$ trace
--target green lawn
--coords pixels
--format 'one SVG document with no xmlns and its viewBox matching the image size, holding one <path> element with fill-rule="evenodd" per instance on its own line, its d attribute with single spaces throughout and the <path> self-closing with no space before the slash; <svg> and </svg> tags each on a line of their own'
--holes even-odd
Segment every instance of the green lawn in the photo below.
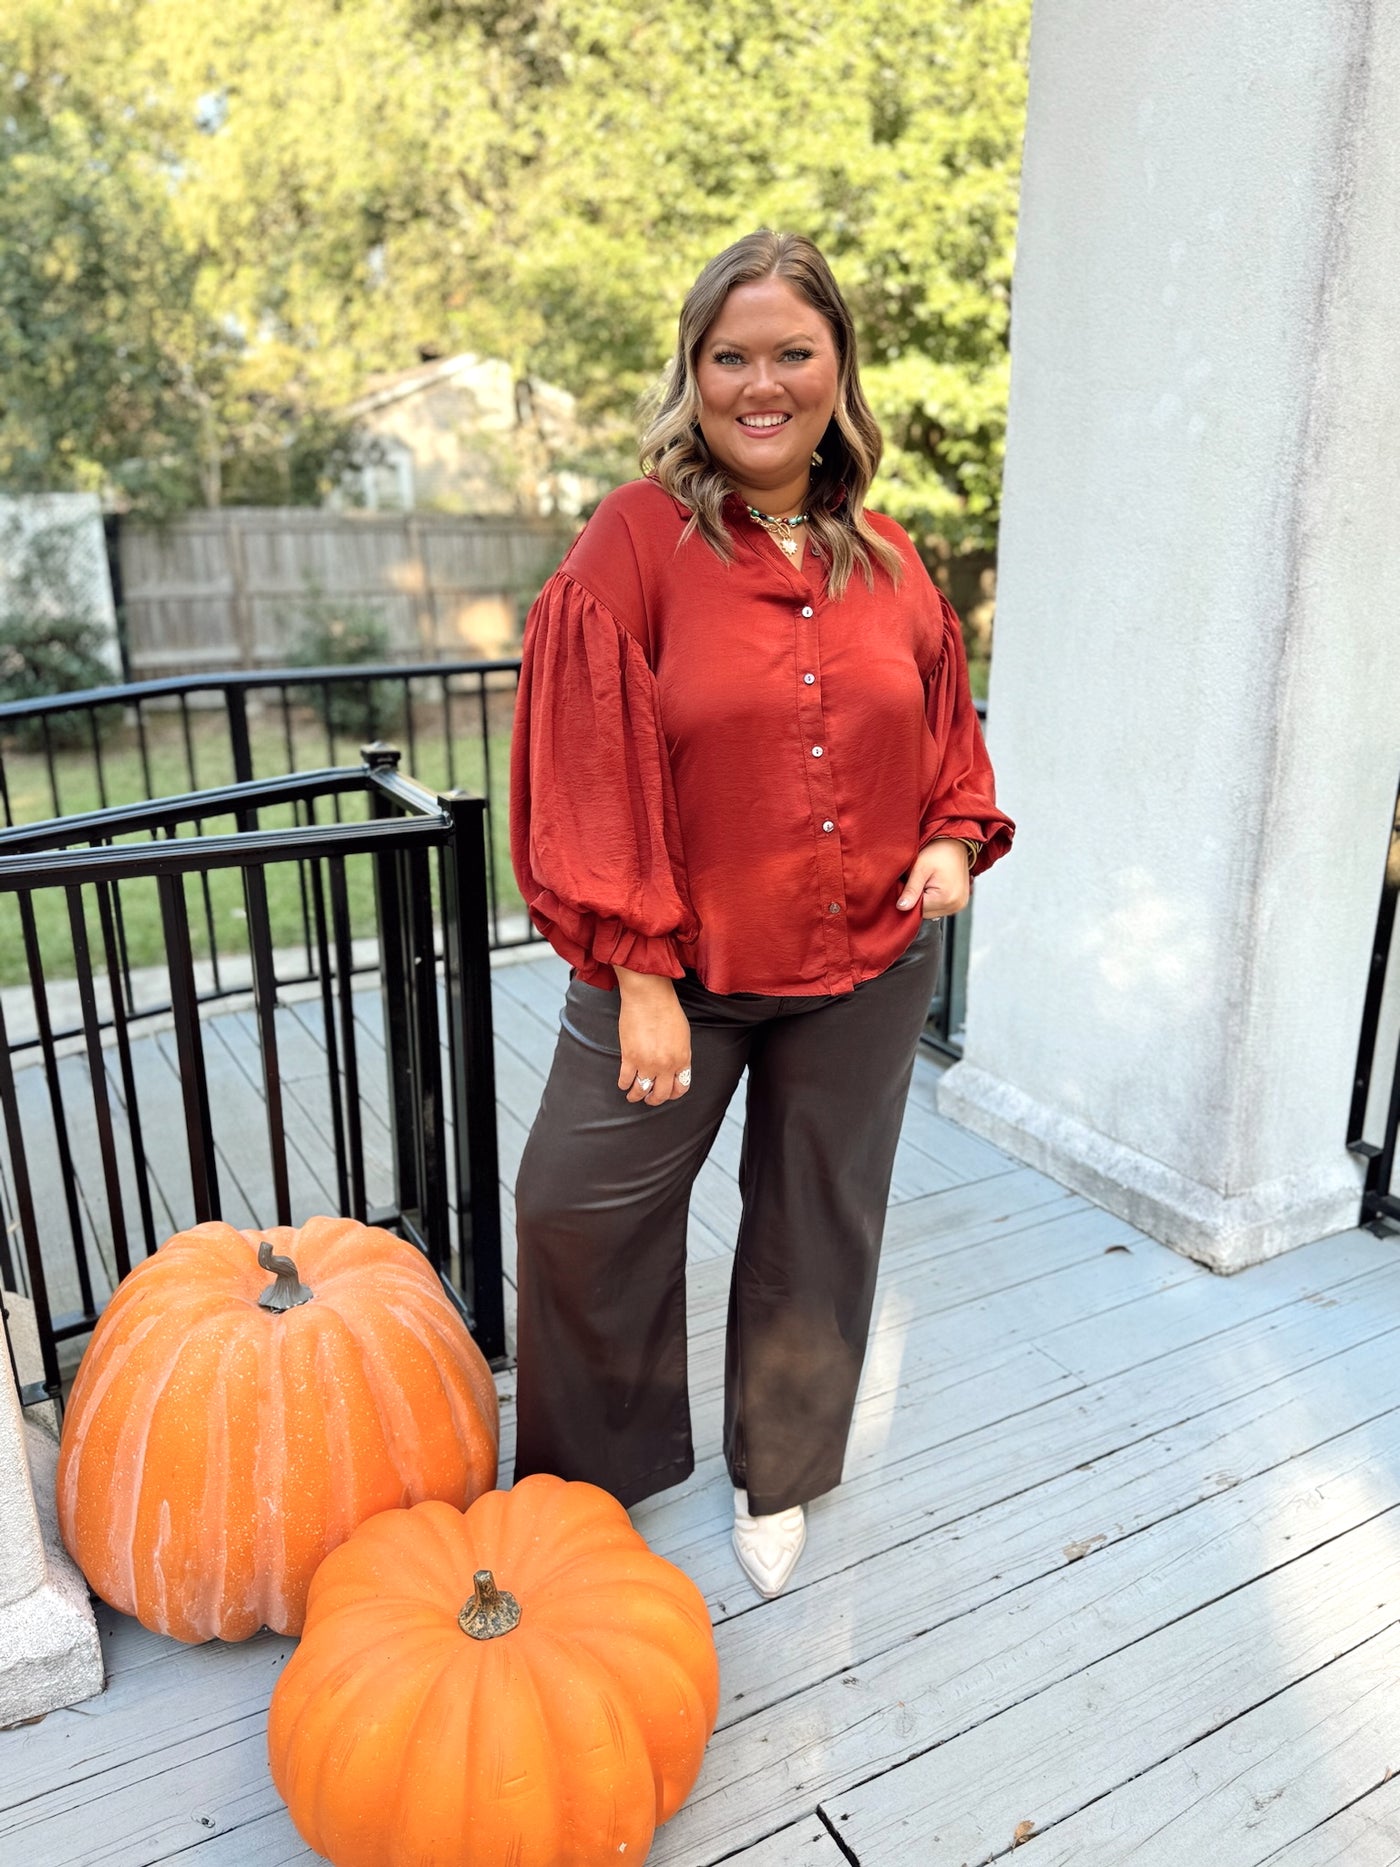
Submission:
<svg viewBox="0 0 1400 1867">
<path fill-rule="evenodd" d="M 177 715 L 148 722 L 145 762 L 135 735 L 127 729 L 109 734 L 101 751 L 106 803 L 136 802 L 146 795 L 147 768 L 153 793 L 161 797 L 191 789 L 190 758 Z M 43 757 L 31 752 L 7 751 L 4 767 L 14 821 L 32 823 L 55 814 L 54 786 L 64 816 L 99 808 L 103 801 L 91 747 L 56 752 L 52 785 Z M 219 955 L 247 955 L 246 920 L 240 871 L 224 870 L 185 883 L 195 955 L 208 956 L 212 928 Z M 330 762 L 324 727 L 310 715 L 295 716 L 290 762 L 281 716 L 250 725 L 255 772 L 261 776 L 314 768 Z M 489 746 L 495 805 L 492 832 L 500 913 L 519 913 L 523 907 L 510 869 L 507 810 L 509 730 L 498 730 L 501 708 L 496 706 Z M 131 966 L 163 964 L 165 951 L 155 882 L 139 880 L 121 884 L 121 911 Z M 32 896 L 46 978 L 72 977 L 75 969 L 66 896 L 58 889 L 43 889 Z M 304 938 L 302 866 L 294 862 L 271 864 L 266 869 L 274 944 L 293 947 Z M 432 790 L 448 785 L 447 755 L 440 708 L 416 709 L 416 764 L 410 767 L 405 730 L 393 740 L 404 747 L 403 768 Z M 195 789 L 231 782 L 232 772 L 222 714 L 190 713 Z M 454 703 L 454 774 L 458 787 L 479 792 L 485 787 L 478 713 Z M 0 893 L 0 984 L 17 984 L 27 978 L 18 902 L 12 893 Z M 371 936 L 375 929 L 370 858 L 350 857 L 346 864 L 353 933 Z M 85 918 L 98 969 L 104 970 L 95 895 L 85 890 Z M 347 735 L 334 747 L 338 763 L 358 764 L 358 735 Z M 290 805 L 262 812 L 262 828 L 289 827 L 294 818 Z M 341 816 L 362 819 L 368 814 L 362 798 L 343 799 Z M 203 819 L 208 834 L 232 833 L 236 826 L 225 817 Z M 317 820 L 332 820 L 331 805 L 322 803 Z"/>
</svg>

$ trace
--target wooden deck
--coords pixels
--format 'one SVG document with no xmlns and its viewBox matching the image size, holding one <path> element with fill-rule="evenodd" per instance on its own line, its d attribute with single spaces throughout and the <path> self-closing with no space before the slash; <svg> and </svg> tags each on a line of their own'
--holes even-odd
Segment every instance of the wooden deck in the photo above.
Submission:
<svg viewBox="0 0 1400 1867">
<path fill-rule="evenodd" d="M 693 1575 L 711 1604 L 721 1661 L 721 1715 L 695 1795 L 651 1851 L 657 1866 L 970 1867 L 1015 1853 L 1017 1867 L 1388 1867 L 1400 1861 L 1400 1250 L 1359 1230 L 1320 1242 L 1229 1280 L 1216 1278 L 936 1115 L 936 1064 L 919 1061 L 898 1161 L 872 1342 L 843 1486 L 811 1508 L 809 1545 L 789 1594 L 765 1605 L 752 1594 L 728 1550 L 729 1491 L 718 1449 L 722 1336 L 741 1121 L 733 1110 L 695 1189 L 690 1303 L 698 1469 L 689 1482 L 632 1513 L 653 1546 Z M 292 1643 L 269 1635 L 237 1647 L 181 1648 L 103 1610 L 110 1683 L 102 1698 L 0 1737 L 0 1859 L 19 1867 L 128 1867 L 178 1859 L 196 1867 L 281 1867 L 310 1860 L 273 1792 L 263 1757 L 267 1695 Z M 551 1055 L 566 970 L 551 956 L 494 970 L 505 1203 Z M 322 1203 L 326 1162 L 313 1107 L 297 1107 L 300 1197 Z M 214 1020 L 229 1061 L 228 1093 L 253 1093 L 237 1021 Z M 506 1460 L 511 1453 L 510 1379 L 502 1377 Z"/>
</svg>

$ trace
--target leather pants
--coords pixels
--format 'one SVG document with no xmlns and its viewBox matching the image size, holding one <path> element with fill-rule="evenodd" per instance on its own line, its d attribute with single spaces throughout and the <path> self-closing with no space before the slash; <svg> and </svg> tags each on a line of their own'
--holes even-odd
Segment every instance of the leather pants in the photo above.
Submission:
<svg viewBox="0 0 1400 1867">
<path fill-rule="evenodd" d="M 867 1341 L 893 1165 L 918 1044 L 937 980 L 944 922 L 925 919 L 909 946 L 887 970 L 843 995 L 795 997 L 709 993 L 691 971 L 674 983 L 692 1033 L 692 1086 L 684 1096 L 657 1106 L 629 1101 L 618 1087 L 620 995 L 570 979 L 549 1079 L 523 1155 L 515 1188 L 518 1250 L 518 1415 L 515 1478 L 540 1470 L 597 1483 L 627 1506 L 685 1479 L 694 1467 L 687 1385 L 686 1247 L 689 1194 L 746 1066 L 748 1082 L 739 1178 L 743 1209 L 732 1270 L 726 1336 L 724 1451 L 730 1477 L 759 1515 L 805 1502 L 838 1485 Z"/>
</svg>

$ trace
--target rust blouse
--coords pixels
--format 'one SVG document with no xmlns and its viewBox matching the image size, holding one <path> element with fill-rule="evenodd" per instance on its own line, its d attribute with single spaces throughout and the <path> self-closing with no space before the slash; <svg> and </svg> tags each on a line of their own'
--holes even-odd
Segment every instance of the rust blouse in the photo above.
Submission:
<svg viewBox="0 0 1400 1867">
<path fill-rule="evenodd" d="M 615 988 L 615 966 L 678 978 L 690 967 L 708 990 L 784 996 L 841 995 L 890 966 L 918 932 L 921 910 L 894 905 L 918 848 L 938 836 L 981 840 L 977 875 L 1009 850 L 1015 826 L 996 806 L 993 774 L 970 693 L 960 624 L 899 525 L 876 513 L 867 516 L 906 561 L 898 588 L 877 566 L 873 591 L 856 568 L 839 603 L 826 597 L 825 565 L 808 547 L 794 566 L 733 495 L 725 507 L 735 555 L 727 565 L 697 533 L 680 543 L 690 510 L 645 478 L 606 496 L 534 603 L 526 622 L 511 754 L 512 864 L 532 922 L 586 984 Z"/>
</svg>

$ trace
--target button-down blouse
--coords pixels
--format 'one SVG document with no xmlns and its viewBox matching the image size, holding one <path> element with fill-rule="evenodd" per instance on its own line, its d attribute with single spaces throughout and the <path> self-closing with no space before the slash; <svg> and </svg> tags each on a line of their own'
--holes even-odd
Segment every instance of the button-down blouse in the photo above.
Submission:
<svg viewBox="0 0 1400 1867">
<path fill-rule="evenodd" d="M 680 542 L 690 512 L 646 478 L 612 491 L 601 503 L 532 607 L 525 626 L 511 756 L 512 865 L 532 922 L 585 983 L 613 990 L 617 967 L 680 978 L 689 967 L 711 992 L 801 996 L 843 994 L 889 967 L 919 931 L 920 907 L 895 907 L 918 848 L 937 837 L 970 837 L 983 843 L 973 871 L 980 875 L 1009 849 L 1015 826 L 995 805 L 994 777 L 972 701 L 960 624 L 900 526 L 875 512 L 869 522 L 899 550 L 906 569 L 897 588 L 878 565 L 872 590 L 857 565 L 839 602 L 826 596 L 825 565 L 808 546 L 795 566 L 733 495 L 724 506 L 735 555 L 726 564 L 698 532 Z"/>
</svg>

